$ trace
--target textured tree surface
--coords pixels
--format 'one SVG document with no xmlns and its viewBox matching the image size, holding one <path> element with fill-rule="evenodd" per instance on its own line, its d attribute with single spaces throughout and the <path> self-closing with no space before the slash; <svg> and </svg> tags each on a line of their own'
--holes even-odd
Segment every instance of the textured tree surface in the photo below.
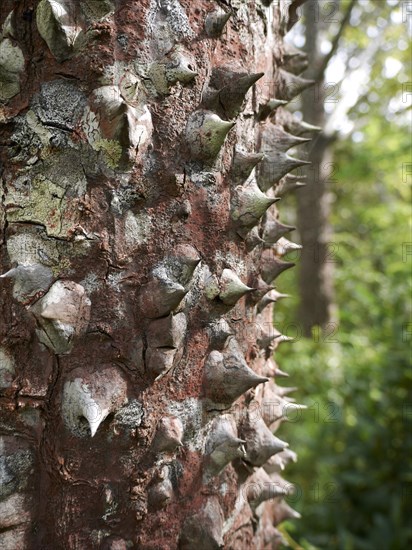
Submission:
<svg viewBox="0 0 412 550">
<path fill-rule="evenodd" d="M 283 36 L 296 17 L 295 8 L 256 2 L 233 1 L 230 5 L 198 0 L 44 0 L 31 2 L 1 1 L 0 82 L 2 160 L 0 236 L 1 250 L 0 404 L 0 549 L 63 548 L 159 549 L 276 548 L 282 538 L 274 526 L 296 514 L 282 499 L 292 487 L 278 473 L 296 456 L 274 433 L 290 408 L 297 406 L 274 381 L 282 374 L 270 356 L 283 337 L 272 326 L 272 304 L 282 295 L 273 289 L 273 280 L 292 264 L 281 259 L 284 253 L 297 247 L 283 236 L 293 229 L 279 221 L 274 198 L 298 187 L 298 178 L 285 175 L 304 163 L 285 153 L 310 129 L 291 116 L 283 106 L 311 83 L 296 76 L 295 53 L 284 53 Z"/>
<path fill-rule="evenodd" d="M 318 326 L 329 332 L 337 324 L 336 307 L 334 303 L 333 276 L 334 256 L 332 230 L 330 222 L 331 201 L 329 189 L 329 182 L 333 176 L 333 158 L 331 146 L 334 140 L 333 136 L 321 132 L 312 143 L 308 144 L 309 158 L 313 164 L 304 169 L 308 184 L 297 195 L 297 226 L 303 248 L 300 256 L 299 277 L 299 289 L 300 299 L 299 317 L 304 335 L 311 336 L 313 327 Z M 320 25 L 319 18 L 313 17 L 313 3 L 307 3 L 303 8 L 305 19 L 305 49 L 311 61 L 311 67 L 305 74 L 317 81 L 317 87 L 305 91 L 302 95 L 302 110 L 305 120 L 319 127 L 324 127 L 326 120 L 325 104 L 327 99 L 324 77 L 327 62 L 324 69 L 320 68 L 325 61 L 320 51 Z"/>
</svg>

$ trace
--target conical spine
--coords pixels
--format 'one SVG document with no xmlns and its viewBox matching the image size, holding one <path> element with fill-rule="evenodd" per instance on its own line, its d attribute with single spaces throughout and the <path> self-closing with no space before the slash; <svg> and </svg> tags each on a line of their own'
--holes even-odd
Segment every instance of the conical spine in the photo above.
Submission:
<svg viewBox="0 0 412 550">
<path fill-rule="evenodd" d="M 272 98 L 274 99 L 270 99 L 266 104 L 260 105 L 258 115 L 258 120 L 261 121 L 265 120 L 267 118 L 272 115 L 277 108 L 281 106 L 287 105 L 288 101 Z"/>
<path fill-rule="evenodd" d="M 222 353 L 215 350 L 210 353 L 205 363 L 203 385 L 205 396 L 217 403 L 232 403 L 239 397 L 248 390 L 255 387 L 260 384 L 268 381 L 268 378 L 257 375 L 247 364 L 241 351 L 235 339 L 231 338 Z"/>
<path fill-rule="evenodd" d="M 279 292 L 275 290 L 271 290 L 271 291 L 264 295 L 257 305 L 257 313 L 262 313 L 263 310 L 269 305 L 275 303 L 280 299 L 289 297 L 289 295 L 280 293 Z"/>
<path fill-rule="evenodd" d="M 231 12 L 227 12 L 220 8 L 215 10 L 215 11 L 208 13 L 205 19 L 205 26 L 206 34 L 211 38 L 216 38 L 220 37 L 228 21 L 231 16 Z"/>
<path fill-rule="evenodd" d="M 275 185 L 277 182 L 289 172 L 300 167 L 312 164 L 308 161 L 294 158 L 285 153 L 272 150 L 272 153 L 266 152 L 265 157 L 259 167 L 257 179 L 260 189 L 265 192 Z"/>
<path fill-rule="evenodd" d="M 198 73 L 192 69 L 193 60 L 179 48 L 175 48 L 163 59 L 155 62 L 151 64 L 147 71 L 148 76 L 157 92 L 163 95 L 168 95 L 170 87 L 178 82 L 186 84 L 194 80 Z"/>
<path fill-rule="evenodd" d="M 300 120 L 292 115 L 290 115 L 284 123 L 284 128 L 289 132 L 294 135 L 301 136 L 307 134 L 311 132 L 319 132 L 323 129 L 318 126 L 312 125 L 304 121 Z"/>
<path fill-rule="evenodd" d="M 285 262 L 281 260 L 274 256 L 272 250 L 267 250 L 263 252 L 261 262 L 261 276 L 264 281 L 269 284 L 281 274 L 282 272 L 295 266 L 295 263 L 291 262 Z"/>
<path fill-rule="evenodd" d="M 293 74 L 298 75 L 305 71 L 308 65 L 308 57 L 306 53 L 296 48 L 290 44 L 285 42 L 284 44 L 283 69 Z"/>
<path fill-rule="evenodd" d="M 208 326 L 208 330 L 210 337 L 211 346 L 216 350 L 222 350 L 227 342 L 228 338 L 234 335 L 234 332 L 231 328 L 228 322 L 225 319 L 221 318 L 214 322 L 213 322 Z"/>
<path fill-rule="evenodd" d="M 244 153 L 241 151 L 235 151 L 232 163 L 232 166 L 229 175 L 232 181 L 237 184 L 243 184 L 248 178 L 252 172 L 256 165 L 262 161 L 264 157 L 264 153 Z"/>
<path fill-rule="evenodd" d="M 117 368 L 109 367 L 92 373 L 86 373 L 81 369 L 77 369 L 70 374 L 70 379 L 65 382 L 62 401 L 62 415 L 66 426 L 76 436 L 83 437 L 89 435 L 84 430 L 82 419 L 87 421 L 90 436 L 94 437 L 99 427 L 111 412 L 117 412 L 127 401 L 127 385 Z"/>
<path fill-rule="evenodd" d="M 177 307 L 188 292 L 184 286 L 166 277 L 159 278 L 154 276 L 146 285 L 142 287 L 139 297 L 139 307 L 143 315 L 148 318 L 156 318 L 166 316 Z"/>
<path fill-rule="evenodd" d="M 282 152 L 286 152 L 291 148 L 297 146 L 302 145 L 309 142 L 311 138 L 305 138 L 293 135 L 286 132 L 280 127 L 273 124 L 269 124 L 267 129 L 263 136 L 264 147 L 263 148 L 263 153 L 267 148 L 269 153 L 274 150 Z"/>
<path fill-rule="evenodd" d="M 278 473 L 285 470 L 286 466 L 291 462 L 297 462 L 297 454 L 293 451 L 288 448 L 273 456 L 265 463 L 263 467 L 267 473 L 271 474 L 275 472 Z"/>
<path fill-rule="evenodd" d="M 164 417 L 159 421 L 154 439 L 152 445 L 154 452 L 174 451 L 183 444 L 182 442 L 184 431 L 183 425 L 180 419 L 175 417 Z"/>
<path fill-rule="evenodd" d="M 286 194 L 291 193 L 300 189 L 306 186 L 306 184 L 301 176 L 295 176 L 291 177 L 291 175 L 287 175 L 279 184 L 276 188 L 276 194 L 281 197 L 285 196 Z"/>
<path fill-rule="evenodd" d="M 282 69 L 279 69 L 279 78 L 280 82 L 279 87 L 279 94 L 281 98 L 290 101 L 300 94 L 305 90 L 314 85 L 316 82 L 315 80 L 311 80 L 305 79 L 290 73 Z"/>
<path fill-rule="evenodd" d="M 227 82 L 223 87 L 216 89 L 211 88 L 207 90 L 203 97 L 203 104 L 204 108 L 217 112 L 221 117 L 231 119 L 237 116 L 240 112 L 248 91 L 258 80 L 264 76 L 264 73 L 248 74 L 238 74 L 229 72 L 229 78 L 224 78 Z M 211 86 L 213 82 L 213 76 L 212 74 Z M 220 69 L 219 73 L 225 70 Z"/>
<path fill-rule="evenodd" d="M 272 331 L 265 331 L 261 330 L 259 335 L 257 339 L 257 343 L 259 347 L 263 349 L 270 348 L 275 341 L 275 340 L 279 339 L 282 335 L 271 330 Z"/>
<path fill-rule="evenodd" d="M 275 246 L 275 250 L 278 255 L 282 257 L 290 252 L 298 251 L 302 249 L 302 246 L 296 243 L 294 243 L 283 237 L 281 237 L 277 242 Z"/>
<path fill-rule="evenodd" d="M 286 520 L 295 519 L 299 519 L 301 518 L 301 514 L 295 510 L 290 507 L 286 502 L 282 500 L 279 504 L 278 507 L 275 522 L 276 525 Z"/>
<path fill-rule="evenodd" d="M 256 225 L 250 231 L 244 230 L 248 228 L 241 228 L 237 231 L 238 235 L 244 239 L 247 249 L 249 252 L 258 246 L 265 244 L 259 233 L 259 229 Z"/>
<path fill-rule="evenodd" d="M 269 358 L 266 363 L 265 365 L 265 369 L 264 371 L 267 376 L 276 377 L 282 377 L 288 378 L 289 374 L 281 370 L 272 358 Z"/>
<path fill-rule="evenodd" d="M 148 499 L 149 505 L 153 510 L 158 510 L 166 506 L 172 499 L 174 495 L 173 485 L 170 479 L 170 474 L 168 466 L 164 466 L 158 474 L 157 474 L 155 483 L 153 483 L 149 489 L 148 494 Z"/>
<path fill-rule="evenodd" d="M 288 447 L 287 443 L 274 436 L 263 420 L 260 418 L 249 423 L 243 430 L 240 435 L 246 440 L 246 461 L 250 463 L 254 466 L 261 466 L 272 456 Z"/>
<path fill-rule="evenodd" d="M 230 306 L 234 306 L 240 298 L 249 293 L 254 291 L 254 289 L 249 287 L 242 282 L 239 278 L 235 272 L 229 269 L 224 269 L 221 276 L 220 281 L 220 287 L 221 289 L 219 295 L 220 300 L 225 304 Z"/>
<path fill-rule="evenodd" d="M 271 478 L 263 468 L 259 468 L 250 479 L 247 493 L 248 501 L 252 509 L 256 509 L 260 504 L 268 500 L 289 495 L 293 492 L 293 486 L 283 480 L 278 475 L 276 479 Z"/>
<path fill-rule="evenodd" d="M 284 224 L 277 220 L 271 220 L 266 222 L 265 226 L 263 231 L 262 238 L 265 244 L 271 245 L 275 244 L 278 240 L 286 234 L 296 229 L 295 227 Z"/>
<path fill-rule="evenodd" d="M 261 191 L 255 181 L 251 181 L 244 186 L 237 186 L 233 192 L 231 203 L 231 215 L 232 219 L 241 225 L 250 228 L 258 224 L 259 220 L 270 206 L 279 200 L 278 198 L 269 197 Z"/>
<path fill-rule="evenodd" d="M 223 547 L 223 536 L 222 536 L 224 521 L 224 515 L 217 496 L 210 496 L 201 507 L 199 511 L 185 519 L 183 526 L 182 532 L 180 536 L 178 549 L 183 550 L 192 550 L 195 548 L 200 548 L 217 550 Z"/>
<path fill-rule="evenodd" d="M 225 415 L 217 418 L 212 425 L 210 434 L 206 444 L 206 467 L 207 472 L 216 475 L 226 467 L 235 458 L 243 456 L 244 452 L 242 447 L 245 442 L 238 437 L 233 417 L 229 415 Z"/>
<path fill-rule="evenodd" d="M 192 114 L 189 118 L 186 129 L 186 138 L 193 160 L 213 161 L 218 155 L 228 133 L 235 123 L 223 120 L 216 114 L 210 111 L 204 110 L 200 110 Z"/>
</svg>

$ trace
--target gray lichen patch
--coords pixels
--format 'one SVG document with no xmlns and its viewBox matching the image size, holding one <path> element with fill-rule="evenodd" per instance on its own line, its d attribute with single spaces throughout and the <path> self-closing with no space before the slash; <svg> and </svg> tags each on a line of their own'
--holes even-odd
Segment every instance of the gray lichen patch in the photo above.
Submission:
<svg viewBox="0 0 412 550">
<path fill-rule="evenodd" d="M 60 151 L 55 154 L 51 155 L 45 160 L 40 168 L 32 171 L 34 174 L 38 173 L 43 175 L 50 180 L 65 190 L 67 197 L 81 197 L 86 193 L 87 187 L 87 181 L 85 173 L 87 166 L 83 166 L 83 157 L 79 151 L 71 148 L 67 148 L 64 150 Z"/>
<path fill-rule="evenodd" d="M 148 17 L 148 24 L 151 31 L 151 39 L 154 46 L 160 55 L 168 52 L 177 42 L 193 38 L 195 35 L 190 25 L 188 17 L 178 0 L 152 0 Z"/>
<path fill-rule="evenodd" d="M 9 38 L 6 38 L 0 42 L 0 101 L 4 101 L 12 98 L 20 92 L 20 75 L 24 68 L 24 58 L 23 53 L 19 46 L 14 44 Z"/>
<path fill-rule="evenodd" d="M 1 279 L 10 278 L 13 280 L 13 297 L 20 302 L 26 303 L 36 296 L 39 293 L 44 293 L 49 287 L 52 281 L 53 276 L 50 268 L 40 264 L 35 264 L 33 265 L 20 265 L 14 267 L 4 274 L 0 276 Z"/>
<path fill-rule="evenodd" d="M 127 276 L 127 272 L 125 271 L 110 271 L 107 275 L 106 280 L 108 285 L 117 293 L 121 293 L 121 283 L 123 279 Z"/>
<path fill-rule="evenodd" d="M 9 237 L 7 241 L 7 250 L 11 263 L 15 263 L 23 265 L 30 265 L 41 264 L 47 266 L 52 266 L 58 263 L 59 259 L 58 247 L 56 241 L 51 239 L 43 238 L 43 231 L 34 225 L 33 227 L 26 227 L 21 231 Z"/>
<path fill-rule="evenodd" d="M 144 415 L 144 410 L 142 404 L 136 400 L 132 400 L 130 403 L 124 406 L 115 413 L 114 418 L 114 424 L 119 426 L 128 428 L 129 429 L 133 429 L 141 425 Z"/>
<path fill-rule="evenodd" d="M 82 115 L 86 102 L 85 96 L 75 83 L 67 80 L 60 79 L 48 82 L 42 84 L 40 93 L 34 99 L 32 108 L 44 125 L 69 130 L 73 130 Z"/>
<path fill-rule="evenodd" d="M 95 273 L 91 272 L 86 275 L 86 276 L 80 283 L 85 289 L 86 293 L 89 295 L 99 290 L 100 287 L 102 282 L 99 278 L 99 276 Z"/>
<path fill-rule="evenodd" d="M 143 211 L 133 215 L 132 211 L 128 211 L 125 220 L 125 238 L 126 242 L 129 246 L 134 247 L 141 245 L 148 241 L 154 228 L 150 215 Z"/>
<path fill-rule="evenodd" d="M 14 493 L 24 490 L 27 485 L 29 480 L 29 476 L 33 463 L 33 457 L 30 451 L 22 449 L 16 452 L 11 438 L 0 435 L 0 499 L 3 499 Z"/>
<path fill-rule="evenodd" d="M 43 147 L 49 147 L 50 145 L 53 134 L 51 133 L 49 129 L 42 124 L 39 118 L 33 110 L 29 110 L 26 115 L 26 121 L 29 128 L 37 135 L 40 140 Z"/>
<path fill-rule="evenodd" d="M 29 521 L 31 517 L 30 508 L 30 498 L 29 500 L 25 494 L 13 494 L 0 502 L 0 529 L 11 529 L 16 526 L 20 526 Z M 15 544 L 11 544 L 8 546 L 3 546 L 0 539 L 0 548 L 17 548 L 22 546 L 15 546 Z"/>
<path fill-rule="evenodd" d="M 161 13 L 165 14 L 166 19 L 170 25 L 172 31 L 176 39 L 182 40 L 183 39 L 194 38 L 194 33 L 190 26 L 187 15 L 180 3 L 176 0 L 160 0 Z"/>
<path fill-rule="evenodd" d="M 111 209 L 116 215 L 122 216 L 126 213 L 133 207 L 140 201 L 144 200 L 146 190 L 142 188 L 137 188 L 135 184 L 131 182 L 129 177 L 122 178 L 120 175 L 119 179 L 118 187 L 112 191 Z"/>
<path fill-rule="evenodd" d="M 191 451 L 203 451 L 207 433 L 210 431 L 211 419 L 209 423 L 204 417 L 204 410 L 202 401 L 194 398 L 188 398 L 181 402 L 173 401 L 169 402 L 167 408 L 168 413 L 180 419 L 184 427 L 184 445 L 188 447 Z"/>
<path fill-rule="evenodd" d="M 217 250 L 215 254 L 215 262 L 219 264 L 228 266 L 232 269 L 236 271 L 239 276 L 246 277 L 248 272 L 246 263 L 244 259 L 241 255 L 234 252 L 228 251 L 224 251 L 224 252 Z"/>
<path fill-rule="evenodd" d="M 93 146 L 96 151 L 102 151 L 105 163 L 111 168 L 114 169 L 119 167 L 120 162 L 122 154 L 122 147 L 118 142 L 114 140 L 103 139 L 99 139 L 94 142 Z"/>
<path fill-rule="evenodd" d="M 85 194 L 87 186 L 87 179 L 86 174 L 94 174 L 98 171 L 97 162 L 97 155 L 85 144 L 80 145 L 72 142 L 70 129 L 62 124 L 49 121 L 48 125 L 41 120 L 34 110 L 29 110 L 24 118 L 19 117 L 14 131 L 12 135 L 12 142 L 16 145 L 9 148 L 9 156 L 16 162 L 23 162 L 30 166 L 19 172 L 20 176 L 13 179 L 9 187 L 13 187 L 25 193 L 30 192 L 30 179 L 40 178 L 46 178 L 63 189 L 69 197 L 78 197 Z M 11 178 L 5 179 L 8 183 Z M 36 110 L 40 112 L 37 105 Z"/>
<path fill-rule="evenodd" d="M 42 163 L 38 163 L 26 172 L 21 171 L 19 176 L 13 179 L 9 178 L 4 184 L 6 218 L 8 222 L 30 222 L 44 225 L 49 236 L 68 237 L 79 217 L 79 212 L 73 199 L 85 195 L 87 187 L 87 181 L 80 151 L 66 147 L 65 150 L 48 156 Z"/>
<path fill-rule="evenodd" d="M 13 163 L 17 163 L 32 164 L 38 160 L 39 153 L 42 147 L 42 142 L 37 132 L 31 127 L 32 121 L 32 116 L 30 110 L 28 113 L 29 120 L 24 116 L 17 116 L 14 120 L 14 130 L 11 137 L 11 141 L 15 144 L 8 147 L 8 155 Z"/>
<path fill-rule="evenodd" d="M 3 389 L 8 388 L 11 384 L 15 375 L 15 364 L 14 359 L 6 349 L 0 347 L 0 390 Z"/>
<path fill-rule="evenodd" d="M 81 8 L 83 13 L 87 19 L 92 20 L 98 20 L 108 16 L 114 11 L 114 1 L 110 0 L 81 0 Z"/>
</svg>

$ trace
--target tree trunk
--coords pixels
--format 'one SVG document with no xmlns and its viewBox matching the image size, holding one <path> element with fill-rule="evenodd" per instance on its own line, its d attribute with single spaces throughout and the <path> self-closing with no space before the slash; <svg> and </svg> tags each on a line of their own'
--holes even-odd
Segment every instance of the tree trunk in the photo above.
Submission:
<svg viewBox="0 0 412 550">
<path fill-rule="evenodd" d="M 320 326 L 325 330 L 335 317 L 333 282 L 333 265 L 336 258 L 336 252 L 332 239 L 332 230 L 330 224 L 330 203 L 329 184 L 333 177 L 333 162 L 330 137 L 320 134 L 308 147 L 311 166 L 303 168 L 308 184 L 297 193 L 298 212 L 297 217 L 297 225 L 303 249 L 300 257 L 299 276 L 300 304 L 299 317 L 304 335 L 310 336 L 313 326 Z M 305 74 L 307 78 L 316 78 L 318 67 L 324 59 L 320 54 L 319 24 L 320 18 L 316 15 L 317 3 L 311 1 L 304 6 L 306 37 L 305 49 L 311 62 L 311 67 Z M 313 126 L 323 127 L 325 123 L 325 102 L 328 98 L 324 92 L 329 89 L 325 86 L 324 75 L 322 74 L 315 87 L 302 93 L 302 110 L 304 119 Z"/>
<path fill-rule="evenodd" d="M 308 84 L 296 86 L 291 74 L 280 71 L 289 12 L 283 7 L 233 1 L 231 7 L 204 1 L 150 0 L 43 0 L 35 2 L 4 0 L 1 6 L 0 81 L 2 161 L 0 237 L 1 251 L 0 401 L 2 410 L 0 429 L 0 548 L 153 549 L 277 548 L 281 537 L 274 525 L 297 515 L 282 499 L 291 487 L 278 474 L 295 455 L 272 433 L 285 418 L 289 401 L 273 379 L 284 375 L 269 357 L 281 338 L 271 323 L 271 304 L 280 296 L 269 285 L 289 264 L 278 259 L 293 245 L 282 236 L 285 230 L 277 221 L 273 186 L 292 168 L 284 158 L 285 134 L 271 116 L 277 108 L 280 119 L 298 124 L 281 106 Z M 259 170 L 259 189 L 253 168 L 262 158 L 258 150 L 268 153 Z"/>
</svg>

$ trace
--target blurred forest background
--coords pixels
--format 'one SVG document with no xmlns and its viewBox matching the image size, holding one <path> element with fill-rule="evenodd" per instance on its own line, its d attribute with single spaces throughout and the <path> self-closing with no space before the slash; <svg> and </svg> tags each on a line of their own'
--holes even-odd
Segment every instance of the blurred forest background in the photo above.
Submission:
<svg viewBox="0 0 412 550">
<path fill-rule="evenodd" d="M 412 162 L 411 147 L 412 51 L 411 46 L 412 2 L 393 0 L 346 0 L 336 1 L 310 0 L 303 8 L 299 22 L 288 37 L 291 44 L 308 51 L 312 73 L 303 72 L 302 77 L 316 77 L 318 84 L 306 93 L 306 99 L 291 106 L 309 122 L 321 121 L 323 129 L 308 147 L 308 154 L 315 162 L 306 174 L 307 186 L 283 199 L 289 215 L 283 222 L 302 227 L 301 213 L 304 208 L 309 226 L 311 217 L 323 216 L 325 225 L 315 241 L 310 243 L 305 262 L 312 262 L 313 275 L 302 269 L 302 276 L 313 280 L 320 277 L 316 299 L 324 299 L 322 285 L 326 282 L 326 306 L 319 318 L 299 289 L 302 280 L 294 269 L 277 290 L 290 294 L 292 298 L 276 303 L 274 325 L 288 336 L 296 338 L 292 344 L 282 344 L 275 355 L 278 362 L 290 376 L 286 385 L 297 385 L 296 400 L 308 406 L 307 410 L 291 413 L 287 430 L 291 448 L 299 453 L 298 464 L 288 467 L 288 478 L 296 484 L 296 492 L 288 502 L 302 514 L 302 519 L 284 524 L 283 534 L 290 547 L 297 549 L 391 550 L 412 548 L 412 475 L 411 270 L 412 264 L 411 201 Z M 300 251 L 287 255 L 302 265 Z"/>
</svg>

